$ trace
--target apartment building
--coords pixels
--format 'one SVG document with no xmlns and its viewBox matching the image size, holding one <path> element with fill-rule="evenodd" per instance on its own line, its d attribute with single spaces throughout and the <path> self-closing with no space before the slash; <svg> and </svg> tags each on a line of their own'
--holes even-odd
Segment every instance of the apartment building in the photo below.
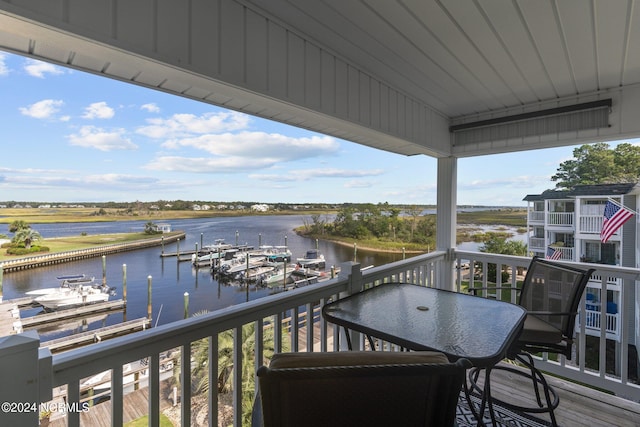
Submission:
<svg viewBox="0 0 640 427">
<path fill-rule="evenodd" d="M 640 187 L 637 183 L 620 183 L 617 184 L 581 185 L 567 191 L 547 190 L 541 194 L 527 195 L 523 200 L 528 202 L 528 249 L 532 255 L 570 261 L 612 265 L 634 268 L 640 267 L 640 248 L 638 236 L 638 215 L 634 215 L 605 242 L 600 241 L 604 218 L 605 206 L 608 200 L 633 212 L 637 210 Z M 586 333 L 592 335 L 598 335 L 604 319 L 607 338 L 619 343 L 621 335 L 620 312 L 635 313 L 624 320 L 630 333 L 635 334 L 634 325 L 640 304 L 637 292 L 633 291 L 622 294 L 623 285 L 619 279 L 595 276 L 591 278 L 586 291 Z M 625 289 L 635 289 L 634 285 Z M 604 284 L 606 292 L 601 291 Z"/>
</svg>

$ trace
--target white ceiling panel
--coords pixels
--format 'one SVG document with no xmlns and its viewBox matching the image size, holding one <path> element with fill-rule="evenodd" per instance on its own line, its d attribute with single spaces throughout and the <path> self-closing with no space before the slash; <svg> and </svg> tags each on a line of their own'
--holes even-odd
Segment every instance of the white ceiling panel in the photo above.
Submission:
<svg viewBox="0 0 640 427">
<path fill-rule="evenodd" d="M 640 135 L 640 124 L 627 119 L 638 115 L 640 74 L 640 0 L 218 0 L 176 3 L 141 0 L 136 2 L 95 0 L 0 0 L 0 49 L 193 98 L 342 137 L 378 148 L 405 154 L 474 155 L 544 146 L 556 146 Z M 450 127 L 579 103 L 591 100 L 612 99 L 609 127 L 554 134 L 527 135 L 457 147 Z"/>
</svg>

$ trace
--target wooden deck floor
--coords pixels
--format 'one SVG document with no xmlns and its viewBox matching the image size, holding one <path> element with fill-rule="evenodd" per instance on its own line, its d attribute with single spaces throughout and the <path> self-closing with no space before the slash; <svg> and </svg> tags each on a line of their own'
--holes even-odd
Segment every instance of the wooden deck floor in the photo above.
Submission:
<svg viewBox="0 0 640 427">
<path fill-rule="evenodd" d="M 640 404 L 569 382 L 546 376 L 547 380 L 556 390 L 560 398 L 560 403 L 555 413 L 559 425 L 565 427 L 640 427 Z M 492 372 L 492 394 L 502 400 L 523 406 L 535 406 L 532 396 L 533 391 L 531 383 L 519 376 L 501 370 L 497 370 Z M 314 330 L 314 351 L 320 351 L 319 338 L 319 328 L 316 323 Z M 299 337 L 300 351 L 305 351 L 307 335 L 302 329 Z M 549 414 L 536 414 L 537 417 L 549 421 Z M 332 343 L 331 336 L 328 341 Z"/>
<path fill-rule="evenodd" d="M 559 407 L 555 411 L 558 424 L 565 427 L 580 427 L 584 426 L 597 427 L 623 427 L 640 426 L 640 404 L 607 394 L 569 382 L 546 376 L 547 380 L 558 392 L 560 399 Z M 531 383 L 514 374 L 499 370 L 495 370 L 492 374 L 492 395 L 510 402 L 524 406 L 530 406 L 535 403 L 531 398 L 533 389 Z M 538 417 L 549 421 L 549 414 L 537 414 Z"/>
</svg>

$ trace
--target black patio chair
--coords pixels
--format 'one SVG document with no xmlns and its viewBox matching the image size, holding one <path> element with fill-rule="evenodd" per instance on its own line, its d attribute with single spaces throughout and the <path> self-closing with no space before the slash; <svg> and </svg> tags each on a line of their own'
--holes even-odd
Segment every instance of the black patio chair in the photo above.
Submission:
<svg viewBox="0 0 640 427">
<path fill-rule="evenodd" d="M 292 426 L 323 427 L 391 425 L 406 426 L 455 426 L 456 407 L 466 371 L 472 365 L 465 358 L 451 364 L 441 352 L 377 352 L 345 351 L 325 353 L 284 353 L 275 355 L 269 367 L 263 366 L 258 369 L 259 392 L 254 409 L 253 426 L 288 427 Z"/>
<path fill-rule="evenodd" d="M 547 352 L 560 355 L 571 361 L 575 322 L 579 303 L 587 283 L 594 269 L 584 270 L 537 258 L 533 258 L 526 275 L 521 289 L 517 289 L 520 295 L 518 304 L 527 309 L 527 315 L 522 332 L 517 340 L 510 348 L 507 355 L 509 359 L 516 360 L 529 369 L 524 371 L 504 364 L 485 370 L 485 381 L 489 381 L 491 370 L 500 369 L 529 378 L 533 383 L 537 407 L 525 407 L 489 397 L 493 402 L 516 411 L 535 413 L 549 413 L 552 425 L 557 426 L 554 410 L 559 406 L 559 398 L 557 393 L 547 382 L 542 372 L 536 368 L 532 354 Z M 483 390 L 476 384 L 482 369 L 472 368 L 469 372 L 469 377 L 472 388 L 477 391 Z M 541 386 L 545 399 L 543 403 L 540 393 Z M 469 291 L 477 291 L 484 288 L 474 288 Z"/>
</svg>

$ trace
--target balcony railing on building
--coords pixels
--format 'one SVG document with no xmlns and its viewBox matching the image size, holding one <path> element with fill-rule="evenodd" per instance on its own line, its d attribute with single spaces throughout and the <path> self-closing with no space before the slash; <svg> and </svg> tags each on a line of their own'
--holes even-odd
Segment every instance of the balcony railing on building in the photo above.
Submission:
<svg viewBox="0 0 640 427">
<path fill-rule="evenodd" d="M 578 232 L 586 234 L 599 234 L 602 229 L 603 217 L 602 213 L 599 215 L 580 215 L 579 226 Z"/>
<path fill-rule="evenodd" d="M 529 215 L 528 215 L 530 223 L 531 222 L 536 222 L 543 223 L 545 219 L 545 212 L 543 211 L 529 211 Z"/>
<path fill-rule="evenodd" d="M 548 212 L 546 224 L 549 226 L 568 227 L 573 227 L 574 223 L 574 212 Z"/>
<path fill-rule="evenodd" d="M 445 288 L 464 293 L 468 286 L 489 286 L 489 266 L 495 266 L 497 285 L 519 285 L 531 258 L 471 252 L 452 251 L 431 253 L 361 271 L 358 264 L 345 263 L 336 279 L 267 297 L 207 314 L 201 315 L 53 356 L 40 349 L 38 336 L 23 335 L 14 346 L 23 350 L 14 360 L 13 377 L 4 380 L 25 383 L 35 375 L 39 380 L 16 398 L 24 401 L 47 402 L 54 398 L 67 404 L 81 403 L 89 409 L 56 414 L 69 426 L 88 425 L 92 416 L 113 420 L 117 425 L 132 408 L 149 416 L 150 425 L 158 425 L 162 407 L 177 401 L 175 413 L 187 427 L 201 405 L 207 408 L 211 425 L 243 425 L 250 413 L 250 402 L 254 392 L 254 372 L 275 351 L 340 351 L 345 345 L 339 330 L 319 317 L 318 311 L 325 302 L 386 282 L 409 282 L 424 286 Z M 620 304 L 616 325 L 619 344 L 613 354 L 609 351 L 609 318 L 604 305 L 597 310 L 587 309 L 584 297 L 579 310 L 582 321 L 575 332 L 579 337 L 574 360 L 552 360 L 545 355 L 537 362 L 543 370 L 579 382 L 604 389 L 633 400 L 640 401 L 637 373 L 630 367 L 638 365 L 637 355 L 628 344 L 638 341 L 640 333 L 625 311 L 626 304 Z M 598 276 L 619 280 L 621 302 L 633 297 L 638 273 L 636 269 L 598 265 Z M 129 394 L 122 379 L 127 376 L 122 367 L 139 360 L 147 360 L 147 386 Z M 95 391 L 87 386 L 87 379 L 107 371 L 111 378 L 109 390 L 101 396 L 107 403 L 99 403 Z M 160 371 L 167 354 L 172 354 L 176 381 L 161 379 Z M 18 414 L 20 425 L 37 425 L 37 414 Z M 517 303 L 516 292 L 507 294 L 496 291 L 482 296 L 504 299 Z M 222 364 L 205 362 L 217 359 L 221 354 L 239 369 L 219 368 Z M 199 393 L 195 384 L 204 378 L 208 380 L 208 392 Z M 600 287 L 600 301 L 607 301 L 607 285 Z M 136 402 L 132 407 L 128 396 L 145 391 Z M 597 337 L 587 337 L 586 328 L 600 330 Z M 365 340 L 355 336 L 355 347 L 365 348 Z M 401 350 L 389 345 L 384 345 L 388 350 Z M 231 337 L 228 346 L 222 338 Z M 608 321 L 597 321 L 597 314 Z"/>
</svg>

